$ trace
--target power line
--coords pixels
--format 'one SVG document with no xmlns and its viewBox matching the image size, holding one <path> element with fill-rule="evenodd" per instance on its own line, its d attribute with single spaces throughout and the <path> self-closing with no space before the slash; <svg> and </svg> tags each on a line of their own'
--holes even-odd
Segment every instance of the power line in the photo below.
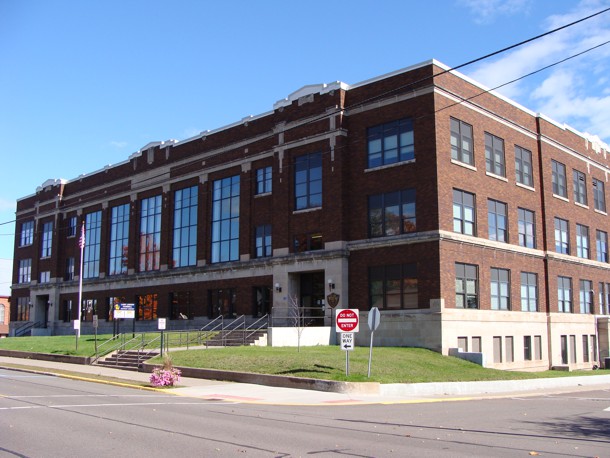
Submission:
<svg viewBox="0 0 610 458">
<path fill-rule="evenodd" d="M 532 42 L 578 24 L 610 11 L 610 7 L 585 17 L 509 46 L 453 67 L 444 70 L 439 73 L 416 80 L 364 100 L 352 106 L 347 106 L 325 114 L 317 116 L 302 124 L 286 129 L 285 132 L 311 124 L 331 117 L 342 111 L 347 111 L 387 96 L 395 92 L 406 89 L 434 78 L 457 70 L 516 48 L 528 43 Z M 496 87 L 464 100 L 468 100 L 488 92 L 507 85 L 544 70 L 553 66 L 607 44 L 606 42 L 570 57 L 562 60 L 516 79 Z M 99 197 L 93 195 L 90 199 L 78 202 L 82 205 L 94 201 Z M 188 168 L 192 166 L 192 163 L 188 163 L 181 166 L 177 166 L 173 171 L 179 171 L 183 168 Z M 154 180 L 165 174 L 150 176 L 139 183 Z M 257 141 L 263 141 L 275 135 L 274 132 L 262 137 Z M 17 219 L 1 223 L 0 226 L 17 222 Z M 237 145 L 237 141 L 229 145 L 225 145 L 225 149 L 231 149 L 231 145 Z M 219 152 L 208 157 L 213 158 L 223 153 Z"/>
</svg>

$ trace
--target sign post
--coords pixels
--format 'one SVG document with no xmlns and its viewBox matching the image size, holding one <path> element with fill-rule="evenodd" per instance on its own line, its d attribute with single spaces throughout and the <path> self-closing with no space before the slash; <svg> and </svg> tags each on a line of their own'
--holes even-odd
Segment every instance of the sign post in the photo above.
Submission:
<svg viewBox="0 0 610 458">
<path fill-rule="evenodd" d="M 336 332 L 341 332 L 341 349 L 346 352 L 346 376 L 349 376 L 349 351 L 352 351 L 354 347 L 354 333 L 359 331 L 359 309 L 344 309 L 342 310 L 338 310 L 336 316 Z"/>
<path fill-rule="evenodd" d="M 378 327 L 380 323 L 380 313 L 378 307 L 374 307 L 369 311 L 368 324 L 369 328 L 371 332 L 370 341 L 369 358 L 368 369 L 368 373 L 367 377 L 370 378 L 371 370 L 372 353 L 374 332 Z"/>
<path fill-rule="evenodd" d="M 166 328 L 166 318 L 159 318 L 158 321 L 158 328 L 161 332 L 160 352 L 161 356 L 163 356 L 164 342 L 164 331 Z"/>
<path fill-rule="evenodd" d="M 99 324 L 98 319 L 98 315 L 93 315 L 93 324 L 95 336 L 95 353 L 97 357 L 97 332 Z"/>
</svg>

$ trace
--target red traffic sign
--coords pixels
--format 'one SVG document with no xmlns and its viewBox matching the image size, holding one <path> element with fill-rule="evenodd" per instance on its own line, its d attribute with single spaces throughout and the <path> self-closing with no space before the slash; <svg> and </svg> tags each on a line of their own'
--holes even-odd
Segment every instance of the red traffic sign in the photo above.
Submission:
<svg viewBox="0 0 610 458">
<path fill-rule="evenodd" d="M 337 310 L 336 319 L 336 332 L 359 332 L 359 309 L 343 309 L 341 310 Z"/>
</svg>

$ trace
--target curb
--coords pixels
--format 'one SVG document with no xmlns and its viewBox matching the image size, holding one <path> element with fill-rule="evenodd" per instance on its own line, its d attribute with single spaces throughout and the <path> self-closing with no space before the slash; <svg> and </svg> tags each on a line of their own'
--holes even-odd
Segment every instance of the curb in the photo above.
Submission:
<svg viewBox="0 0 610 458">
<path fill-rule="evenodd" d="M 182 377 L 186 377 L 254 384 L 283 388 L 302 389 L 317 391 L 369 395 L 378 395 L 381 391 L 381 384 L 377 382 L 345 382 L 306 378 L 281 376 L 277 375 L 250 373 L 231 371 L 183 367 L 175 366 L 180 369 Z M 143 363 L 141 372 L 151 372 L 157 366 L 152 364 Z"/>
</svg>

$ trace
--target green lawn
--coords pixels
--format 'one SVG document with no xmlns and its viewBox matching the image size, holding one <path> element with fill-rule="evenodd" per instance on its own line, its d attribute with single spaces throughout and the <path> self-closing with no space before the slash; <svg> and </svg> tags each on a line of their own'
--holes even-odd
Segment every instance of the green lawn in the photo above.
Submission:
<svg viewBox="0 0 610 458">
<path fill-rule="evenodd" d="M 346 376 L 345 352 L 340 350 L 338 346 L 317 346 L 315 347 L 302 347 L 300 351 L 292 347 L 242 347 L 202 350 L 172 351 L 170 355 L 175 366 L 206 368 L 343 381 L 374 381 L 382 383 L 404 383 L 491 380 L 509 380 L 545 377 L 556 377 L 610 373 L 610 371 L 576 371 L 572 372 L 550 371 L 533 373 L 493 370 L 453 357 L 443 356 L 435 352 L 420 348 L 382 347 L 374 348 L 371 372 L 371 379 L 367 378 L 369 349 L 365 347 L 357 347 L 349 354 L 349 376 Z M 161 365 L 161 357 L 149 362 Z"/>
<path fill-rule="evenodd" d="M 252 346 L 190 350 L 172 349 L 170 355 L 175 366 L 191 367 L 314 378 L 341 381 L 374 381 L 382 383 L 403 383 L 488 380 L 505 380 L 582 375 L 609 374 L 609 370 L 562 372 L 564 371 L 524 372 L 502 371 L 484 368 L 457 358 L 444 356 L 432 351 L 418 348 L 374 347 L 370 380 L 367 376 L 369 351 L 368 347 L 356 347 L 349 355 L 350 375 L 346 376 L 346 353 L 336 346 L 301 347 L 300 351 L 293 347 L 256 347 Z M 75 348 L 76 336 L 24 337 L 0 339 L 0 348 L 33 352 L 89 356 L 95 354 L 95 338 L 91 335 L 82 335 L 79 339 L 78 352 Z M 112 336 L 98 336 L 98 346 Z M 151 340 L 155 334 L 144 335 L 145 342 Z M 162 364 L 161 357 L 150 361 L 154 364 Z"/>
</svg>

